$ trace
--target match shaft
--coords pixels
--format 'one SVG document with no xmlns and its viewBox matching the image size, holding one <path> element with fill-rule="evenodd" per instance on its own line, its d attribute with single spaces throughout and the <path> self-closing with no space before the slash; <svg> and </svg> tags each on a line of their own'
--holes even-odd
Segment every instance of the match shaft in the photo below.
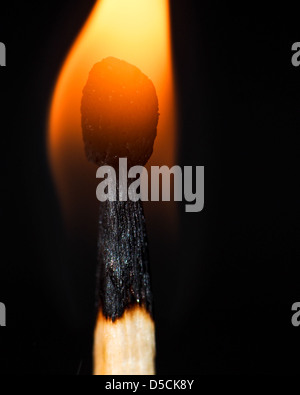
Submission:
<svg viewBox="0 0 300 395">
<path fill-rule="evenodd" d="M 94 347 L 94 374 L 153 374 L 155 352 L 154 325 L 152 317 L 152 297 L 148 264 L 148 247 L 143 209 L 141 201 L 134 202 L 121 200 L 113 201 L 108 200 L 101 204 L 99 224 L 99 240 L 98 244 L 99 258 L 97 281 L 98 314 L 95 332 Z M 114 57 L 108 57 L 95 64 L 89 74 L 87 82 L 83 90 L 81 105 L 81 118 L 83 137 L 87 159 L 100 166 L 112 166 L 116 171 L 120 158 L 126 158 L 129 166 L 144 166 L 152 154 L 159 116 L 158 100 L 153 82 L 135 66 Z"/>
<path fill-rule="evenodd" d="M 155 343 L 154 326 L 152 315 L 152 295 L 150 287 L 150 280 L 148 258 L 148 247 L 144 214 L 141 201 L 134 202 L 130 201 L 107 201 L 102 203 L 100 208 L 99 229 L 98 255 L 99 263 L 97 277 L 97 288 L 99 311 L 95 332 L 94 353 L 94 374 L 154 374 Z"/>
</svg>

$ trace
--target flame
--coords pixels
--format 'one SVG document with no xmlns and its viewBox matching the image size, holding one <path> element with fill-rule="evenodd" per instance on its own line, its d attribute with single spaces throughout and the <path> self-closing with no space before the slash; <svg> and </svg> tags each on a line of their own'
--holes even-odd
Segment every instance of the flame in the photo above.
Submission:
<svg viewBox="0 0 300 395">
<path fill-rule="evenodd" d="M 67 220 L 76 217 L 82 208 L 83 194 L 89 194 L 88 202 L 94 196 L 96 183 L 95 174 L 95 166 L 89 163 L 85 157 L 82 137 L 80 113 L 80 105 L 82 94 L 82 90 L 87 80 L 88 74 L 94 64 L 107 57 L 112 56 L 126 61 L 136 66 L 153 81 L 158 95 L 160 116 L 158 130 L 153 153 L 149 165 L 174 165 L 176 136 L 175 107 L 171 46 L 169 8 L 169 0 L 98 0 L 95 5 L 88 19 L 65 60 L 54 89 L 49 115 L 48 136 L 48 152 L 50 164 L 65 216 Z"/>
</svg>

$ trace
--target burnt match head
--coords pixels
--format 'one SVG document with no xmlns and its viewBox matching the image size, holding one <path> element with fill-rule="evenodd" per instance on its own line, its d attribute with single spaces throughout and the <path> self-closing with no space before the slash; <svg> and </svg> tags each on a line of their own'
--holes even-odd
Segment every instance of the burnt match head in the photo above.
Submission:
<svg viewBox="0 0 300 395">
<path fill-rule="evenodd" d="M 117 168 L 119 157 L 127 157 L 129 167 L 136 165 L 145 165 L 152 153 L 157 130 L 157 125 L 159 116 L 158 109 L 158 101 L 154 85 L 151 80 L 136 67 L 124 61 L 115 58 L 109 57 L 94 65 L 90 73 L 85 87 L 84 87 L 81 105 L 82 125 L 83 136 L 87 158 L 99 166 L 106 164 Z"/>
</svg>

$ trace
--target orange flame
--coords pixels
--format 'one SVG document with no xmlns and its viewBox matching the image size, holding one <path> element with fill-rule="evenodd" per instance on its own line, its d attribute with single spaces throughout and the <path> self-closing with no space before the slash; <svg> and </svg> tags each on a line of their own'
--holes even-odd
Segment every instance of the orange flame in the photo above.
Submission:
<svg viewBox="0 0 300 395">
<path fill-rule="evenodd" d="M 115 57 L 126 61 L 136 66 L 152 80 L 156 88 L 159 102 L 160 119 L 153 154 L 149 164 L 173 166 L 175 161 L 175 107 L 171 50 L 169 7 L 168 0 L 98 0 L 78 37 L 72 47 L 64 63 L 55 86 L 49 114 L 48 151 L 51 168 L 63 208 L 65 219 L 70 223 L 83 209 L 82 202 L 90 201 L 91 196 L 95 196 L 95 166 L 89 163 L 85 157 L 82 137 L 80 113 L 80 105 L 82 94 L 82 90 L 87 80 L 88 74 L 94 64 L 109 56 Z M 84 194 L 89 195 L 88 200 L 84 200 Z"/>
</svg>

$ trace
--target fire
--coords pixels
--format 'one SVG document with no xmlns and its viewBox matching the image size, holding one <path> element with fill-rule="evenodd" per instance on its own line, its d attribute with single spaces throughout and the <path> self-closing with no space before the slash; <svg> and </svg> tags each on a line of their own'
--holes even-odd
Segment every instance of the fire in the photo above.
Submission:
<svg viewBox="0 0 300 395">
<path fill-rule="evenodd" d="M 54 89 L 49 115 L 48 136 L 48 151 L 51 168 L 67 221 L 74 218 L 74 214 L 81 210 L 85 192 L 89 197 L 89 201 L 95 192 L 95 166 L 89 163 L 85 156 L 82 137 L 80 113 L 80 103 L 83 89 L 92 66 L 104 58 L 111 56 L 124 60 L 136 66 L 152 80 L 158 94 L 160 117 L 157 135 L 154 147 L 154 151 L 149 164 L 173 166 L 175 161 L 176 128 L 175 115 L 175 105 L 171 47 L 169 8 L 169 0 L 98 0 L 95 5 L 88 19 L 65 60 Z"/>
</svg>

